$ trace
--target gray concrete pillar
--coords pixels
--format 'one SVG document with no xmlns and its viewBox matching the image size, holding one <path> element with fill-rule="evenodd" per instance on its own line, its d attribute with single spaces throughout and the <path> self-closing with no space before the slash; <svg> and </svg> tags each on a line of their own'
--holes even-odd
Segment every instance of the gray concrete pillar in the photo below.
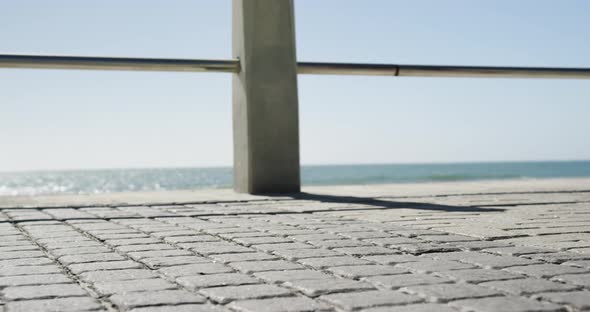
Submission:
<svg viewBox="0 0 590 312">
<path fill-rule="evenodd" d="M 251 193 L 291 193 L 300 191 L 300 176 L 297 73 L 293 1 L 289 0 L 233 0 L 233 56 L 240 60 L 241 72 L 233 76 L 234 189 L 238 192 Z"/>
</svg>

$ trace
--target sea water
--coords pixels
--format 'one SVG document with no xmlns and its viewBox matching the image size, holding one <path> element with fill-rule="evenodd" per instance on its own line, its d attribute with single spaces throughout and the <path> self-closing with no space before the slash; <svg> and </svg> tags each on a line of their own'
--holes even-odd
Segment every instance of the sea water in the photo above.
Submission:
<svg viewBox="0 0 590 312">
<path fill-rule="evenodd" d="M 46 171 L 10 172 L 0 173 L 0 196 L 17 195 L 75 194 L 86 194 L 137 191 L 153 191 L 210 188 L 230 188 L 232 184 L 232 168 L 165 168 Z M 550 162 L 510 162 L 423 164 L 378 164 L 356 165 L 315 165 L 302 167 L 302 185 L 335 185 L 401 183 L 514 179 L 564 178 L 569 177 L 590 177 L 590 161 L 554 161 Z"/>
</svg>

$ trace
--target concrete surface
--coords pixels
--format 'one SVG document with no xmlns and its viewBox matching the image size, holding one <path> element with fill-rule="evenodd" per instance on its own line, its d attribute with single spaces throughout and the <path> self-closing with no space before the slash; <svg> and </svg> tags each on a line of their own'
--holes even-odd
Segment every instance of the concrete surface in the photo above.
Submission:
<svg viewBox="0 0 590 312">
<path fill-rule="evenodd" d="M 300 186 L 299 132 L 297 78 L 297 66 L 293 0 L 260 0 L 256 1 L 244 0 L 233 0 L 233 57 L 240 60 L 241 71 L 233 76 L 233 95 L 234 187 L 236 191 L 246 193 L 256 193 L 299 192 Z"/>
<path fill-rule="evenodd" d="M 301 195 L 271 197 L 234 194 L 225 190 L 89 196 L 2 197 L 0 203 L 0 311 L 374 311 L 590 311 L 590 179 L 560 179 L 556 180 L 504 181 L 363 186 L 313 187 Z"/>
</svg>

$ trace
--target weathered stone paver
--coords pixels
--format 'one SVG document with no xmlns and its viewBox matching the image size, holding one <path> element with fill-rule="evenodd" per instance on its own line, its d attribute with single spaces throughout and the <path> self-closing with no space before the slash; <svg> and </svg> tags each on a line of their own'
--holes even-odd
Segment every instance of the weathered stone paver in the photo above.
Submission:
<svg viewBox="0 0 590 312">
<path fill-rule="evenodd" d="M 465 308 L 470 311 L 493 312 L 499 311 L 514 312 L 527 312 L 531 311 L 550 312 L 564 312 L 566 311 L 565 307 L 556 304 L 537 301 L 521 297 L 493 297 L 489 298 L 473 299 L 462 300 L 451 303 L 454 306 L 461 308 Z"/>
<path fill-rule="evenodd" d="M 473 193 L 460 190 L 426 193 L 415 190 L 405 195 L 394 192 L 371 193 L 371 189 L 353 190 L 358 197 L 330 195 L 303 195 L 297 198 L 265 197 L 241 201 L 231 200 L 184 204 L 105 205 L 16 207 L 0 204 L 0 271 L 0 311 L 283 311 L 590 311 L 590 180 L 585 188 L 572 184 L 560 190 L 542 189 L 488 191 L 481 189 Z"/>
<path fill-rule="evenodd" d="M 50 284 L 46 285 L 22 286 L 10 286 L 3 289 L 2 292 L 3 298 L 8 300 L 42 299 L 60 297 L 67 297 L 86 296 L 87 292 L 78 285 L 72 284 Z"/>
<path fill-rule="evenodd" d="M 175 281 L 182 286 L 188 289 L 193 290 L 204 288 L 220 286 L 234 286 L 252 284 L 257 284 L 261 283 L 258 279 L 251 276 L 245 274 L 235 273 L 229 273 L 225 274 L 221 273 L 219 274 L 199 275 L 179 277 Z"/>
<path fill-rule="evenodd" d="M 368 283 L 351 280 L 332 278 L 330 279 L 302 280 L 289 281 L 284 284 L 289 287 L 295 289 L 311 297 L 316 297 L 325 294 L 344 292 L 349 292 L 375 289 L 375 287 Z"/>
<path fill-rule="evenodd" d="M 249 285 L 231 286 L 208 288 L 202 289 L 200 292 L 214 301 L 220 303 L 227 303 L 234 300 L 257 299 L 269 298 L 287 296 L 292 294 L 291 290 L 272 285 L 259 284 L 255 285 Z"/>
<path fill-rule="evenodd" d="M 401 305 L 415 303 L 423 300 L 419 297 L 406 294 L 400 292 L 384 290 L 380 290 L 376 291 L 372 291 L 338 294 L 324 295 L 319 299 L 335 305 L 343 310 L 350 311 L 357 310 L 363 308 L 367 308 L 383 306 Z"/>
<path fill-rule="evenodd" d="M 323 311 L 332 311 L 332 308 L 327 304 L 315 301 L 305 297 L 287 297 L 283 298 L 260 299 L 256 300 L 247 300 L 235 301 L 230 304 L 229 307 L 237 311 L 246 312 L 300 312 Z"/>
<path fill-rule="evenodd" d="M 69 298 L 58 298 L 38 300 L 15 301 L 6 303 L 6 311 L 62 311 L 66 312 L 89 311 L 102 311 L 103 307 L 95 299 L 86 297 L 71 297 Z"/>
<path fill-rule="evenodd" d="M 590 291 L 582 290 L 583 291 L 559 292 L 545 293 L 537 295 L 536 298 L 543 300 L 547 300 L 552 302 L 561 304 L 565 304 L 571 307 L 571 308 L 584 311 L 590 309 Z"/>
<path fill-rule="evenodd" d="M 118 307 L 124 309 L 128 309 L 145 306 L 173 305 L 186 304 L 205 303 L 207 299 L 197 294 L 182 290 L 163 290 L 161 291 L 136 292 L 116 294 L 111 296 L 109 300 Z"/>
</svg>

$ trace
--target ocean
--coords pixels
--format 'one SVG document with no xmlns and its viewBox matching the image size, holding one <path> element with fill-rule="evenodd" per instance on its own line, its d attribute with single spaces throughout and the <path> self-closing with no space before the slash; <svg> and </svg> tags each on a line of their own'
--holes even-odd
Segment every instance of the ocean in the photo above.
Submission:
<svg viewBox="0 0 590 312">
<path fill-rule="evenodd" d="M 87 194 L 138 191 L 154 191 L 211 188 L 230 188 L 232 184 L 232 168 L 168 168 L 46 171 L 14 172 L 0 173 L 0 196 L 21 195 L 77 194 Z M 302 185 L 334 185 L 367 184 L 402 183 L 515 179 L 565 178 L 570 177 L 590 177 L 590 161 L 553 161 L 549 162 L 514 162 L 415 164 L 331 165 L 302 166 Z"/>
</svg>

